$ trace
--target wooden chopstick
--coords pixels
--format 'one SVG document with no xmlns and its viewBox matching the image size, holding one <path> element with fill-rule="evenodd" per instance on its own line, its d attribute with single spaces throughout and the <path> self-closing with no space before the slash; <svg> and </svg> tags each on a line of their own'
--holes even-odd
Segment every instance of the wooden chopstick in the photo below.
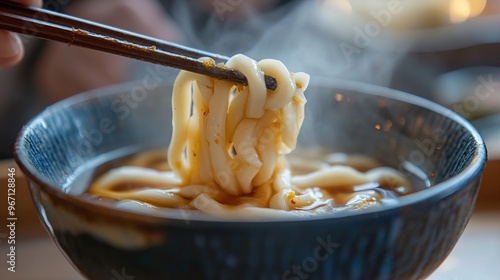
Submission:
<svg viewBox="0 0 500 280">
<path fill-rule="evenodd" d="M 220 79 L 247 85 L 246 77 L 240 72 L 216 63 L 227 61 L 228 57 L 191 48 L 139 34 L 82 19 L 34 7 L 27 7 L 8 1 L 0 1 L 0 28 L 18 33 L 55 41 L 106 52 L 131 58 L 175 68 L 190 71 Z M 277 85 L 275 79 L 269 76 L 265 76 L 266 85 L 268 89 L 275 90 Z M 215 63 L 202 62 L 199 57 L 211 57 Z"/>
</svg>

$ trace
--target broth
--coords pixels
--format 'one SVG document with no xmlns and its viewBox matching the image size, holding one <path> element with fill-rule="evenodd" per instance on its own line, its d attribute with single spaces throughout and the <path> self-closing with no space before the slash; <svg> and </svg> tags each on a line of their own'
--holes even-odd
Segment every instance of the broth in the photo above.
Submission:
<svg viewBox="0 0 500 280">
<path fill-rule="evenodd" d="M 269 208 L 270 189 L 267 184 L 256 188 L 249 194 L 237 196 L 228 193 L 216 186 L 208 186 L 203 189 L 203 193 L 207 193 L 217 202 L 224 206 L 224 210 L 240 210 L 243 205 L 271 210 L 265 216 L 280 216 L 287 212 L 286 215 L 301 216 L 310 216 L 325 213 L 351 211 L 359 211 L 387 204 L 397 204 L 399 197 L 410 194 L 426 186 L 424 181 L 415 176 L 411 176 L 403 179 L 407 182 L 406 186 L 390 180 L 354 185 L 337 186 L 333 188 L 323 187 L 314 187 L 303 190 L 297 194 L 309 193 L 321 198 L 313 203 L 287 211 L 273 209 Z M 129 166 L 145 167 L 162 172 L 170 170 L 164 150 L 152 150 L 125 157 L 103 164 L 92 170 L 84 173 L 91 177 L 90 185 L 87 180 L 86 190 L 82 195 L 89 200 L 112 207 L 117 207 L 140 212 L 155 212 L 170 208 L 178 208 L 182 210 L 198 210 L 191 204 L 198 194 L 183 190 L 180 196 L 180 204 L 175 207 L 165 207 L 162 203 L 146 202 L 139 200 L 114 198 L 107 196 L 96 194 L 90 186 L 106 173 L 118 167 Z M 385 165 L 365 156 L 327 153 L 323 150 L 298 150 L 286 157 L 290 163 L 292 175 L 303 175 L 328 166 L 335 165 L 349 166 L 361 172 L 368 172 L 373 169 L 382 167 Z M 124 193 L 143 190 L 164 190 L 173 195 L 180 194 L 183 187 L 175 186 L 168 186 L 137 181 L 128 181 L 113 185 L 109 190 L 118 193 Z M 241 218 L 254 216 L 250 213 Z M 292 198 L 292 204 L 298 203 Z M 221 216 L 233 216 L 225 214 Z"/>
</svg>

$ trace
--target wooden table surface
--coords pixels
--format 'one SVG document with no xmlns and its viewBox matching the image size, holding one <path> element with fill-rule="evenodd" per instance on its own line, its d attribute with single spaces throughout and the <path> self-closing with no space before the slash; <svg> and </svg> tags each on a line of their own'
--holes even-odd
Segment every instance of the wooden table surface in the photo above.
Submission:
<svg viewBox="0 0 500 280">
<path fill-rule="evenodd" d="M 7 201 L 6 180 L 7 169 L 11 166 L 16 168 L 17 181 L 16 190 L 16 215 L 18 219 L 16 226 L 16 273 L 9 272 L 6 265 L 8 245 L 7 240 L 8 234 L 5 226 L 0 227 L 0 275 L 0 279 L 9 280 L 27 280 L 31 279 L 44 280 L 42 279 L 53 280 L 83 279 L 64 257 L 55 244 L 50 238 L 37 218 L 26 184 L 19 169 L 10 161 L 0 162 L 0 201 Z M 500 189 L 496 178 L 500 172 L 500 165 L 498 161 L 488 165 L 484 178 L 482 187 L 476 210 L 471 219 L 461 238 L 450 255 L 440 267 L 427 279 L 434 280 L 495 280 L 500 279 Z M 0 220 L 6 221 L 6 204 L 2 203 Z M 114 277 L 110 275 L 110 280 Z"/>
</svg>

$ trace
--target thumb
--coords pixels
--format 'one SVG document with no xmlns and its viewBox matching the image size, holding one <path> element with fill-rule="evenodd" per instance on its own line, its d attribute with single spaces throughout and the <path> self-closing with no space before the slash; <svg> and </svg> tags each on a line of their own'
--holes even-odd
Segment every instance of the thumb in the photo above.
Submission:
<svg viewBox="0 0 500 280">
<path fill-rule="evenodd" d="M 24 53 L 24 49 L 21 40 L 18 35 L 7 31 L 0 30 L 0 67 L 8 67 L 13 65 L 19 62 L 22 58 Z"/>
</svg>

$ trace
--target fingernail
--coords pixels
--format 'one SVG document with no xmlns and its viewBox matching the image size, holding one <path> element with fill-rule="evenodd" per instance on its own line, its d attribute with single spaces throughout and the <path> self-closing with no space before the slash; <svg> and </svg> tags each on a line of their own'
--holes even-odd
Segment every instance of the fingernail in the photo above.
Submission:
<svg viewBox="0 0 500 280">
<path fill-rule="evenodd" d="M 14 57 L 20 54 L 22 50 L 22 43 L 19 37 L 16 35 L 9 32 L 4 33 L 0 34 L 0 38 L 4 39 L 2 43 L 0 43 L 0 57 L 4 58 L 13 57 Z"/>
</svg>

